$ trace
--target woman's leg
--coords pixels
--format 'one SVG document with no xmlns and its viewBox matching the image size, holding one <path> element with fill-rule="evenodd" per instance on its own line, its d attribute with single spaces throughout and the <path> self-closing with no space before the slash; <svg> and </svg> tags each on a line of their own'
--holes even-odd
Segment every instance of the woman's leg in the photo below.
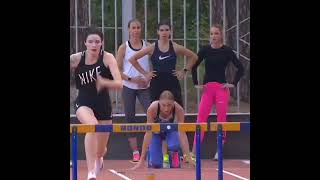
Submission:
<svg viewBox="0 0 320 180">
<path fill-rule="evenodd" d="M 228 105 L 230 94 L 230 93 L 229 89 L 224 88 L 224 89 L 219 88 L 216 93 L 216 103 L 217 117 L 217 121 L 220 122 L 226 122 L 227 113 L 228 109 Z M 224 131 L 223 134 L 223 144 L 225 143 L 226 139 L 226 131 Z"/>
<path fill-rule="evenodd" d="M 148 163 L 154 168 L 162 168 L 163 162 L 162 145 L 162 140 L 160 134 L 157 134 L 153 133 L 152 135 L 152 139 L 149 148 L 149 161 Z"/>
<path fill-rule="evenodd" d="M 215 93 L 207 83 L 204 87 L 203 92 L 199 106 L 198 116 L 197 119 L 197 123 L 200 123 L 207 122 L 207 119 L 212 109 L 212 107 L 215 101 L 214 97 L 214 93 Z M 194 141 L 192 151 L 192 153 L 195 153 L 196 145 L 196 133 L 194 136 Z M 201 131 L 200 136 L 200 143 L 202 142 L 204 134 L 204 131 Z"/>
<path fill-rule="evenodd" d="M 95 164 L 97 148 L 97 137 L 96 133 L 86 133 L 85 137 L 85 141 L 84 143 L 85 147 L 85 151 L 87 163 L 88 172 L 93 171 L 95 168 Z M 76 115 L 79 121 L 84 124 L 96 125 L 99 123 L 98 122 L 91 108 L 90 108 L 86 106 L 82 106 L 78 108 L 76 112 Z"/>
</svg>

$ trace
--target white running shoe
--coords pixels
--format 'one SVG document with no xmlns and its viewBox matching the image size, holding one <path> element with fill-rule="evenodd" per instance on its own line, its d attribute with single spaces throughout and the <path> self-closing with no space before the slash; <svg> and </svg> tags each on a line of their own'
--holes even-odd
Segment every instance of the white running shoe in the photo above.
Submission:
<svg viewBox="0 0 320 180">
<path fill-rule="evenodd" d="M 216 152 L 213 160 L 216 161 L 218 161 L 218 152 Z"/>
<path fill-rule="evenodd" d="M 218 150 L 217 148 L 215 155 L 213 159 L 214 161 L 218 161 Z M 224 148 L 224 144 L 222 144 L 222 148 Z"/>
<path fill-rule="evenodd" d="M 96 174 L 92 171 L 91 170 L 88 174 L 88 176 L 87 180 L 96 180 Z"/>
</svg>

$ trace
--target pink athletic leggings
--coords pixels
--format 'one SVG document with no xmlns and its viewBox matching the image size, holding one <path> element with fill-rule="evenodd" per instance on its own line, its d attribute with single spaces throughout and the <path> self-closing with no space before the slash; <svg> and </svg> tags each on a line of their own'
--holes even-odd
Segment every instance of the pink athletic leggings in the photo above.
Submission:
<svg viewBox="0 0 320 180">
<path fill-rule="evenodd" d="M 210 82 L 205 84 L 203 88 L 203 92 L 199 106 L 198 116 L 197 118 L 197 122 L 207 122 L 207 119 L 212 109 L 214 103 L 215 105 L 216 103 L 217 121 L 220 122 L 225 122 L 226 120 L 226 115 L 228 107 L 228 103 L 230 94 L 230 92 L 228 88 L 222 88 L 222 84 L 215 82 Z M 226 137 L 226 132 L 223 132 L 223 144 L 225 143 Z M 202 142 L 204 134 L 204 131 L 201 131 L 200 142 Z M 194 136 L 194 147 L 196 144 L 196 133 Z"/>
</svg>

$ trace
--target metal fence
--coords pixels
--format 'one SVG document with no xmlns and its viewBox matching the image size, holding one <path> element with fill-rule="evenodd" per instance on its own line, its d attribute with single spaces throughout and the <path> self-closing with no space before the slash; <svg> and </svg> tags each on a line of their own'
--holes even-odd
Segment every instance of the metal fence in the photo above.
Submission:
<svg viewBox="0 0 320 180">
<path fill-rule="evenodd" d="M 200 46 L 209 43 L 209 30 L 213 23 L 213 14 L 218 11 L 215 3 L 219 0 L 195 0 L 191 1 L 181 0 L 121 0 L 70 0 L 70 54 L 84 50 L 83 37 L 85 29 L 90 25 L 94 25 L 100 28 L 104 34 L 106 41 L 104 45 L 106 50 L 112 53 L 116 56 L 118 48 L 122 42 L 128 40 L 127 21 L 135 16 L 143 22 L 144 30 L 144 39 L 150 42 L 154 42 L 157 38 L 156 33 L 156 25 L 162 18 L 166 18 L 170 19 L 172 30 L 171 36 L 172 40 L 196 52 L 199 50 Z M 233 1 L 220 0 L 222 11 L 222 21 L 224 32 L 224 43 L 233 48 L 237 56 L 245 67 L 245 75 L 239 83 L 236 89 L 231 91 L 233 97 L 230 101 L 229 112 L 250 112 L 250 31 L 250 19 L 249 0 L 231 0 Z M 194 89 L 190 74 L 181 81 L 183 101 L 186 113 L 197 113 L 202 90 Z M 123 113 L 120 92 L 114 91 L 110 91 L 115 113 Z M 72 104 L 77 92 L 72 82 L 70 85 L 70 107 L 71 113 L 74 113 Z M 178 58 L 177 67 L 185 67 L 187 58 Z M 240 97 L 240 89 L 248 94 L 244 101 Z M 198 70 L 199 83 L 201 82 L 203 71 Z M 210 22 L 200 28 L 200 23 L 205 24 L 202 22 Z M 137 112 L 143 113 L 142 109 L 138 107 Z M 189 28 L 195 25 L 195 31 Z M 240 11 L 245 11 L 245 13 L 240 14 Z M 195 14 L 195 16 L 190 17 L 190 14 Z M 232 19 L 227 21 L 228 17 Z M 216 109 L 213 108 L 213 114 Z"/>
</svg>

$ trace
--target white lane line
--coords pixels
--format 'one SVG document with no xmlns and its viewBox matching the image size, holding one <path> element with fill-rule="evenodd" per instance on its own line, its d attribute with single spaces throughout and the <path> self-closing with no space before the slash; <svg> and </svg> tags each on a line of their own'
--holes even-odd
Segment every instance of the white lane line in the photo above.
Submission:
<svg viewBox="0 0 320 180">
<path fill-rule="evenodd" d="M 242 162 L 246 164 L 250 164 L 250 160 L 243 160 Z"/>
<path fill-rule="evenodd" d="M 230 172 L 223 170 L 223 172 L 230 175 L 243 180 L 250 180 L 248 179 L 243 177 Z M 217 171 L 219 170 L 217 169 L 216 169 Z"/>
<path fill-rule="evenodd" d="M 121 177 L 122 178 L 126 180 L 133 180 L 128 177 L 120 173 L 119 173 L 116 171 L 112 169 L 108 169 L 110 172 L 116 175 Z"/>
</svg>

